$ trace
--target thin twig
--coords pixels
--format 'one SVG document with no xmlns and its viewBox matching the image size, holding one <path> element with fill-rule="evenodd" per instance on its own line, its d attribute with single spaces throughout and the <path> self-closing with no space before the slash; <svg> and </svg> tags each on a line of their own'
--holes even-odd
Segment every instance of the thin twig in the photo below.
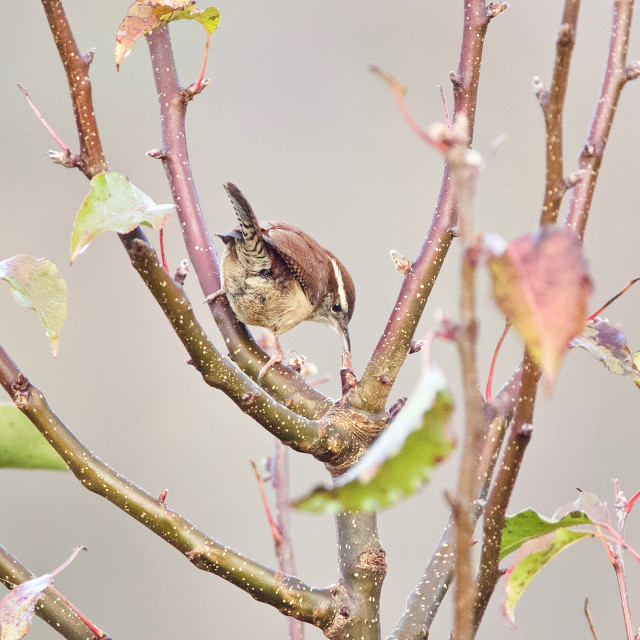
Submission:
<svg viewBox="0 0 640 640">
<path fill-rule="evenodd" d="M 375 413 L 382 411 L 394 383 L 408 353 L 415 331 L 452 240 L 452 230 L 457 222 L 457 213 L 451 185 L 451 170 L 446 165 L 441 190 L 430 228 L 418 256 L 405 276 L 402 287 L 385 328 L 358 385 L 349 393 L 349 400 L 357 407 Z M 460 60 L 457 73 L 452 76 L 454 95 L 454 125 L 457 118 L 464 115 L 468 123 L 468 147 L 472 142 L 482 51 L 487 27 L 492 16 L 488 14 L 484 0 L 470 0 L 464 3 L 464 22 Z"/>
<path fill-rule="evenodd" d="M 627 54 L 634 0 L 614 0 L 613 21 L 606 70 L 600 94 L 587 138 L 579 159 L 579 169 L 585 171 L 584 176 L 573 189 L 570 206 L 564 224 L 575 229 L 579 237 L 583 239 L 598 176 L 620 94 L 627 81 L 635 76 L 628 73 L 627 62 Z"/>
<path fill-rule="evenodd" d="M 474 616 L 474 627 L 477 631 L 500 574 L 498 563 L 506 512 L 525 451 L 531 437 L 533 416 L 537 387 L 541 374 L 540 368 L 526 351 L 522 367 L 522 379 L 514 418 L 503 457 L 489 496 L 484 516 L 483 538 Z"/>
<path fill-rule="evenodd" d="M 404 613 L 394 631 L 386 640 L 424 640 L 428 635 L 432 623 L 453 579 L 455 567 L 454 538 L 453 520 L 451 515 L 436 549 L 419 582 L 408 597 Z M 493 408 L 496 412 L 495 417 L 491 418 L 492 413 L 488 411 L 486 416 L 487 424 L 483 429 L 486 435 L 478 469 L 480 487 L 473 516 L 476 522 L 482 512 L 480 505 L 484 503 L 489 489 L 495 465 L 505 434 L 504 426 L 514 408 L 518 395 L 521 371 L 518 369 L 497 395 Z"/>
<path fill-rule="evenodd" d="M 538 86 L 538 98 L 543 111 L 546 131 L 546 176 L 545 191 L 540 224 L 554 224 L 557 219 L 561 202 L 567 188 L 564 180 L 563 167 L 563 111 L 568 81 L 571 59 L 575 41 L 577 24 L 580 7 L 580 0 L 565 0 L 564 10 L 560 29 L 556 45 L 556 56 L 551 87 L 548 92 Z"/>
<path fill-rule="evenodd" d="M 588 623 L 593 636 L 594 640 L 599 640 L 593 623 L 589 608 L 589 597 L 585 598 L 584 611 Z"/>
<path fill-rule="evenodd" d="M 108 169 L 103 151 L 92 100 L 92 89 L 89 77 L 89 67 L 93 57 L 93 52 L 84 55 L 79 51 L 65 13 L 61 0 L 42 0 L 43 7 L 68 80 L 80 146 L 76 166 L 90 179 Z"/>
<path fill-rule="evenodd" d="M 280 568 L 285 574 L 296 575 L 297 571 L 291 534 L 291 514 L 292 510 L 290 492 L 289 451 L 278 439 L 274 439 L 275 450 L 271 466 L 271 479 L 276 499 L 276 517 L 280 538 L 276 543 L 276 553 Z M 289 622 L 289 640 L 304 640 L 304 623 L 290 617 Z"/>
</svg>

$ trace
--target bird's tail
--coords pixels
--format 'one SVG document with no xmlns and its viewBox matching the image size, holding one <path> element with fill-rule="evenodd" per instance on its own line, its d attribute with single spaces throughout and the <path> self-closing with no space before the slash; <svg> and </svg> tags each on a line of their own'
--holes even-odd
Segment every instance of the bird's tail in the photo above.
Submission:
<svg viewBox="0 0 640 640">
<path fill-rule="evenodd" d="M 271 263 L 257 218 L 252 208 L 240 190 L 233 183 L 226 183 L 224 187 L 231 201 L 238 219 L 243 240 L 235 244 L 239 260 L 252 271 L 258 271 L 271 268 Z"/>
</svg>

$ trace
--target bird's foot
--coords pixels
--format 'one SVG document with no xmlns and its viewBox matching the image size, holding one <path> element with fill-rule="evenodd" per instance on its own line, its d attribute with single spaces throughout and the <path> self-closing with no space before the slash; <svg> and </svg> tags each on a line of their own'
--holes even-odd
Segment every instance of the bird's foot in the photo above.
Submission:
<svg viewBox="0 0 640 640">
<path fill-rule="evenodd" d="M 283 361 L 284 357 L 282 350 L 277 350 L 270 358 L 267 362 L 261 369 L 258 375 L 257 380 L 259 384 L 269 368 L 270 368 L 275 364 Z"/>
</svg>

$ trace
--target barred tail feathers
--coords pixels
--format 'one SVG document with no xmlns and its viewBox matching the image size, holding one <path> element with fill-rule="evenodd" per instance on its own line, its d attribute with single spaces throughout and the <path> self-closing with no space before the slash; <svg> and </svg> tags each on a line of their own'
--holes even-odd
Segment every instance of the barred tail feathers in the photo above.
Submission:
<svg viewBox="0 0 640 640">
<path fill-rule="evenodd" d="M 271 268 L 271 261 L 264 242 L 258 220 L 252 208 L 240 190 L 233 183 L 228 183 L 224 186 L 231 201 L 238 219 L 243 240 L 237 241 L 235 245 L 239 260 L 247 268 L 252 271 L 258 271 Z"/>
</svg>

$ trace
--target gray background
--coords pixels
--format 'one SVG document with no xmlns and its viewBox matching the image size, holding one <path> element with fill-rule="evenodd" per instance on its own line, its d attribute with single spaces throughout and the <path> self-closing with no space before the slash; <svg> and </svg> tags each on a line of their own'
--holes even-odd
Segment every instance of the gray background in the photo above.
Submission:
<svg viewBox="0 0 640 640">
<path fill-rule="evenodd" d="M 411 87 L 406 101 L 423 127 L 443 119 L 438 84 L 450 93 L 447 74 L 457 66 L 463 2 L 353 0 L 316 2 L 237 0 L 220 6 L 223 22 L 214 37 L 207 73 L 213 84 L 189 106 L 188 130 L 193 170 L 207 220 L 213 232 L 226 231 L 235 223 L 221 183 L 231 179 L 243 189 L 262 219 L 281 219 L 304 228 L 343 259 L 357 283 L 358 302 L 351 330 L 356 371 L 360 373 L 390 312 L 401 281 L 387 256 L 390 248 L 415 257 L 429 223 L 441 180 L 442 160 L 407 129 L 387 88 L 366 69 L 375 62 Z M 5 284 L 1 294 L 0 340 L 18 364 L 46 393 L 53 407 L 74 432 L 102 458 L 153 494 L 169 488 L 168 503 L 217 539 L 273 567 L 272 544 L 249 463 L 271 454 L 272 440 L 221 394 L 206 387 L 184 362 L 186 354 L 132 268 L 116 237 L 99 237 L 71 269 L 67 263 L 73 217 L 89 187 L 83 175 L 50 164 L 45 151 L 55 146 L 15 86 L 21 81 L 59 135 L 75 150 L 75 130 L 64 74 L 38 1 L 13 4 L 0 37 L 1 191 L 0 259 L 22 252 L 53 259 L 69 284 L 70 306 L 58 357 L 53 359 L 35 314 L 16 307 Z M 80 486 L 69 473 L 0 471 L 0 541 L 38 574 L 56 567 L 76 544 L 90 549 L 57 579 L 58 588 L 115 638 L 286 637 L 285 619 L 218 578 L 198 571 L 161 540 Z M 543 121 L 530 87 L 533 75 L 550 78 L 562 3 L 553 0 L 517 1 L 491 25 L 485 48 L 475 146 L 484 153 L 498 134 L 508 138 L 479 180 L 475 211 L 476 227 L 511 238 L 536 229 L 544 180 Z M 638 391 L 629 380 L 617 379 L 582 352 L 569 353 L 552 397 L 539 397 L 534 434 L 511 506 L 511 512 L 531 506 L 547 514 L 576 497 L 575 487 L 592 490 L 611 503 L 614 476 L 630 496 L 638 488 Z M 114 35 L 128 2 L 67 1 L 66 6 L 81 49 L 97 48 L 92 73 L 96 111 L 110 168 L 124 174 L 160 203 L 170 196 L 161 164 L 143 155 L 160 144 L 157 106 L 145 42 L 139 43 L 117 74 L 113 62 Z M 586 541 L 567 551 L 537 578 L 518 609 L 518 629 L 510 629 L 500 620 L 497 595 L 490 605 L 480 638 L 590 637 L 581 608 L 587 594 L 601 638 L 623 636 L 615 576 L 598 541 Z M 637 256 L 638 86 L 624 89 L 584 244 L 595 284 L 594 308 L 640 272 Z M 446 513 L 442 492 L 455 487 L 459 452 L 446 462 L 427 489 L 380 516 L 380 530 L 390 566 L 382 603 L 383 634 L 392 629 L 441 532 Z M 567 173 L 573 170 L 594 107 L 604 67 L 612 2 L 584 2 L 566 109 Z M 326 585 L 337 579 L 332 518 L 295 514 L 293 522 L 300 576 L 311 584 Z M 304 352 L 333 380 L 322 388 L 334 397 L 338 393 L 339 338 L 322 326 L 308 323 L 283 337 L 283 346 Z M 436 327 L 436 309 L 457 316 L 459 254 L 454 246 L 417 333 Z M 171 27 L 182 83 L 196 79 L 205 35 L 196 23 Z M 483 380 L 502 325 L 480 277 L 480 360 Z M 636 312 L 640 290 L 631 291 L 606 314 L 627 327 L 632 348 L 640 345 Z M 322 466 L 301 455 L 292 455 L 294 495 L 327 478 Z M 518 338 L 511 334 L 497 366 L 497 384 L 512 371 L 522 350 Z M 437 344 L 433 353 L 458 391 L 459 370 L 453 345 Z M 222 345 L 193 277 L 186 284 L 200 319 Z M 168 229 L 168 256 L 172 266 L 185 256 L 176 221 Z M 420 363 L 410 358 L 392 395 L 409 394 Z M 638 611 L 639 569 L 630 559 L 628 569 L 632 608 Z M 446 638 L 452 622 L 448 604 L 435 625 L 432 637 Z M 640 546 L 637 514 L 628 521 L 630 543 Z M 54 633 L 38 620 L 31 637 L 52 638 Z M 460 433 L 460 409 L 452 427 Z"/>
</svg>

